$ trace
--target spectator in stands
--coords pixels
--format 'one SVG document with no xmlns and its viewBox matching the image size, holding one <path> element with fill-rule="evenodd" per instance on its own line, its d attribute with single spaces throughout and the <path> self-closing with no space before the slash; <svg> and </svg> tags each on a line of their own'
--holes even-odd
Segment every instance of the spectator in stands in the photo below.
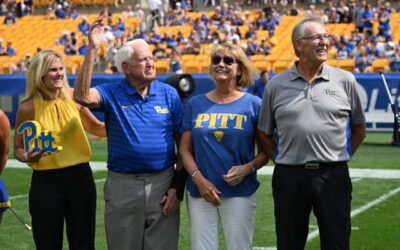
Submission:
<svg viewBox="0 0 400 250">
<path fill-rule="evenodd" d="M 15 8 L 15 16 L 19 18 L 24 16 L 26 15 L 25 11 L 25 7 L 26 8 L 24 3 L 21 0 L 17 2 Z"/>
<path fill-rule="evenodd" d="M 6 16 L 4 18 L 3 23 L 6 25 L 12 25 L 16 23 L 16 19 L 15 15 L 11 12 L 8 12 Z"/>
<path fill-rule="evenodd" d="M 82 20 L 78 25 L 78 29 L 83 35 L 87 36 L 88 33 L 90 28 L 90 24 L 89 24 L 87 16 L 83 16 L 82 19 Z"/>
<path fill-rule="evenodd" d="M 158 27 L 162 26 L 162 22 L 161 24 L 163 14 L 162 9 L 162 5 L 161 0 L 149 0 L 148 3 L 148 4 L 150 11 L 150 28 L 153 29 L 156 23 L 158 26 Z"/>
<path fill-rule="evenodd" d="M 35 7 L 33 1 L 34 0 L 24 0 L 25 10 L 24 9 L 25 15 L 33 15 L 34 13 Z"/>
<path fill-rule="evenodd" d="M 81 55 L 85 55 L 87 53 L 88 47 L 88 43 L 86 38 L 84 38 L 83 37 L 82 42 L 81 46 L 78 49 L 78 54 Z"/>
<path fill-rule="evenodd" d="M 147 42 L 150 44 L 162 43 L 161 42 L 162 39 L 161 35 L 157 33 L 157 28 L 155 27 L 154 26 L 151 30 L 151 31 L 147 38 Z"/>
<path fill-rule="evenodd" d="M 299 9 L 298 9 L 295 1 L 293 1 L 291 7 L 290 12 L 289 10 L 289 15 L 292 16 L 298 16 L 300 12 Z"/>
<path fill-rule="evenodd" d="M 224 19 L 224 17 L 221 13 L 221 7 L 219 6 L 217 6 L 213 12 L 210 18 L 211 22 L 211 25 L 216 26 L 218 26 L 220 22 Z"/>
<path fill-rule="evenodd" d="M 347 46 L 346 46 L 345 42 L 341 40 L 338 44 L 337 47 L 337 59 L 346 59 L 350 58 L 351 49 Z"/>
<path fill-rule="evenodd" d="M 204 1 L 203 5 L 206 6 L 215 6 L 216 5 L 216 1 L 214 0 L 204 0 Z"/>
<path fill-rule="evenodd" d="M 391 72 L 400 72 L 400 47 L 397 47 L 396 49 L 396 53 L 390 57 L 390 65 L 389 65 Z"/>
<path fill-rule="evenodd" d="M 67 15 L 67 13 L 65 9 L 63 8 L 62 4 L 58 4 L 56 8 L 55 15 L 57 19 L 66 19 Z"/>
<path fill-rule="evenodd" d="M 64 30 L 61 35 L 56 41 L 56 45 L 61 46 L 66 46 L 70 41 L 71 40 L 70 36 L 70 32 L 68 30 Z"/>
<path fill-rule="evenodd" d="M 109 62 L 107 65 L 106 69 L 104 71 L 105 74 L 117 74 L 119 73 L 118 70 L 117 66 L 112 62 Z"/>
<path fill-rule="evenodd" d="M 394 55 L 396 54 L 396 47 L 397 47 L 395 43 L 392 41 L 385 43 L 385 48 L 383 54 L 385 58 L 390 58 Z"/>
<path fill-rule="evenodd" d="M 378 10 L 378 20 L 379 24 L 378 29 L 378 35 L 387 38 L 391 37 L 391 28 L 390 24 L 391 10 L 386 8 L 387 7 L 383 6 Z"/>
<path fill-rule="evenodd" d="M 6 48 L 4 46 L 3 48 L 2 42 L 3 44 L 3 40 L 4 39 L 0 38 L 0 56 L 6 56 L 7 54 Z"/>
<path fill-rule="evenodd" d="M 257 54 L 270 55 L 271 53 L 271 46 L 267 43 L 267 39 L 269 42 L 269 38 L 264 38 L 260 40 L 262 41 L 261 42 L 259 46 L 259 49 Z"/>
<path fill-rule="evenodd" d="M 160 42 L 157 42 L 153 45 L 155 45 L 155 47 L 153 51 L 152 50 L 153 55 L 156 60 L 159 59 L 164 59 L 168 57 L 168 56 L 165 49 L 164 48 L 160 46 Z"/>
<path fill-rule="evenodd" d="M 50 50 L 45 50 L 35 55 L 27 75 L 26 88 L 26 96 L 22 99 L 17 112 L 14 137 L 14 156 L 19 161 L 27 164 L 33 170 L 29 198 L 29 209 L 32 219 L 33 238 L 37 249 L 61 249 L 63 245 L 64 225 L 66 226 L 69 249 L 95 249 L 96 188 L 89 163 L 91 152 L 84 129 L 98 136 L 106 136 L 104 124 L 96 119 L 87 108 L 82 107 L 72 100 L 72 91 L 68 85 L 65 67 L 60 55 Z M 27 145 L 27 138 L 18 132 L 18 128 L 27 121 L 35 121 L 41 131 L 49 131 L 47 142 L 33 145 L 33 139 L 29 139 L 32 143 Z M 62 149 L 53 150 L 62 144 Z M 57 135 L 58 141 L 53 140 Z"/>
<path fill-rule="evenodd" d="M 189 192 L 187 197 L 189 218 L 191 226 L 191 239 L 192 249 L 218 249 L 218 228 L 222 225 L 226 243 L 226 249 L 252 249 L 252 244 L 256 211 L 256 191 L 259 185 L 257 178 L 256 171 L 265 164 L 267 160 L 262 150 L 255 155 L 256 127 L 261 99 L 248 93 L 243 92 L 242 88 L 250 86 L 253 82 L 256 71 L 250 60 L 243 52 L 242 47 L 229 44 L 217 45 L 211 54 L 210 76 L 216 82 L 216 88 L 209 92 L 190 99 L 186 107 L 183 125 L 183 132 L 180 149 L 183 166 L 191 176 L 186 184 Z M 206 118 L 216 116 L 215 120 Z"/>
<path fill-rule="evenodd" d="M 75 20 L 80 16 L 80 15 L 76 7 L 73 7 L 70 13 L 69 14 L 70 19 Z"/>
<path fill-rule="evenodd" d="M 112 24 L 111 31 L 117 43 L 117 45 L 118 47 L 122 45 L 123 43 L 122 44 L 124 33 L 124 32 L 120 30 L 118 24 L 116 23 L 114 24 Z"/>
<path fill-rule="evenodd" d="M 16 50 L 12 47 L 12 43 L 11 42 L 7 42 L 6 49 L 7 56 L 16 56 L 17 54 Z"/>
<path fill-rule="evenodd" d="M 183 72 L 182 67 L 180 61 L 181 63 L 181 58 L 180 53 L 179 53 L 174 50 L 171 54 L 170 57 L 170 72 L 173 73 L 178 74 L 182 74 Z"/>
<path fill-rule="evenodd" d="M 247 89 L 247 92 L 255 95 L 262 99 L 263 97 L 264 91 L 268 83 L 269 79 L 269 72 L 264 70 L 260 72 L 260 78 L 251 86 Z"/>
<path fill-rule="evenodd" d="M 245 52 L 247 56 L 251 56 L 257 54 L 258 50 L 259 52 L 259 47 L 257 41 L 258 40 L 253 40 L 252 38 L 248 38 L 246 43 Z"/>
<path fill-rule="evenodd" d="M 358 30 L 359 33 L 363 33 L 364 29 L 364 27 L 363 14 L 367 6 L 367 1 L 363 0 L 361 1 L 359 1 L 359 3 L 355 9 L 354 10 L 354 16 L 353 20 L 357 30 Z"/>
<path fill-rule="evenodd" d="M 26 67 L 24 60 L 20 60 L 15 64 L 10 64 L 9 70 L 11 74 L 26 74 L 28 70 L 28 67 Z"/>
<path fill-rule="evenodd" d="M 110 42 L 115 40 L 115 37 L 110 26 L 106 25 L 105 27 L 104 25 L 103 40 L 103 41 L 107 43 L 107 44 L 110 43 Z"/>
<path fill-rule="evenodd" d="M 77 41 L 76 38 L 72 38 L 71 41 L 64 46 L 64 54 L 68 56 L 72 55 L 76 55 L 77 53 L 77 49 L 76 45 Z"/>
<path fill-rule="evenodd" d="M 132 17 L 137 18 L 139 21 L 139 28 L 142 30 L 146 30 L 146 19 L 144 11 L 142 9 L 140 4 L 136 4 L 135 7 L 135 8 L 132 14 Z"/>
<path fill-rule="evenodd" d="M 365 46 L 362 46 L 360 50 L 360 54 L 355 57 L 355 64 L 354 73 L 372 73 L 373 71 L 373 66 L 372 68 L 373 60 L 373 56 L 368 54 L 367 50 L 366 50 Z"/>
<path fill-rule="evenodd" d="M 56 17 L 54 9 L 50 6 L 49 6 L 46 11 L 45 19 L 48 20 L 52 20 L 56 19 Z"/>
<path fill-rule="evenodd" d="M 363 26 L 363 30 L 364 34 L 367 30 L 369 30 L 373 31 L 373 25 L 374 17 L 374 13 L 372 9 L 371 4 L 367 3 L 369 4 L 366 4 L 365 9 L 362 15 Z"/>
<path fill-rule="evenodd" d="M 122 16 L 118 16 L 117 23 L 118 28 L 123 32 L 127 31 L 126 30 L 126 25 L 123 20 L 123 17 Z"/>
<path fill-rule="evenodd" d="M 229 16 L 228 19 L 230 21 L 231 25 L 236 26 L 242 26 L 244 23 L 244 21 L 242 17 L 241 16 L 240 12 L 236 11 L 232 14 L 234 15 Z"/>
</svg>

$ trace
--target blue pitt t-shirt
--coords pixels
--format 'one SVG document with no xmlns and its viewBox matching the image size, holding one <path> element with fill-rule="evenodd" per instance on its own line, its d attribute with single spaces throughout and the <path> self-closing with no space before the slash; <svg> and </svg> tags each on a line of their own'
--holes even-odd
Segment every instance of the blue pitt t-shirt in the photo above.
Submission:
<svg viewBox="0 0 400 250">
<path fill-rule="evenodd" d="M 255 136 L 257 127 L 257 123 L 261 99 L 251 94 L 245 93 L 240 99 L 228 104 L 218 104 L 211 101 L 204 95 L 193 97 L 186 106 L 183 124 L 183 131 L 190 130 L 192 135 L 192 143 L 195 161 L 199 169 L 206 178 L 212 182 L 221 193 L 222 197 L 248 196 L 252 194 L 257 190 L 259 183 L 257 180 L 256 173 L 246 176 L 242 182 L 236 186 L 229 186 L 223 179 L 223 175 L 225 175 L 232 166 L 244 164 L 250 161 L 254 158 L 255 150 Z M 190 178 L 187 180 L 187 187 L 192 197 L 200 197 L 199 191 Z"/>
<path fill-rule="evenodd" d="M 100 106 L 99 110 L 105 113 L 105 119 L 108 141 L 108 168 L 113 171 L 123 173 L 148 173 L 161 171 L 174 165 L 176 161 L 174 143 L 174 133 L 180 131 L 182 123 L 183 113 L 183 107 L 175 88 L 156 80 L 151 83 L 149 87 L 149 94 L 143 99 L 141 95 L 124 79 L 119 83 L 99 85 L 95 87 L 98 91 L 100 95 Z"/>
</svg>

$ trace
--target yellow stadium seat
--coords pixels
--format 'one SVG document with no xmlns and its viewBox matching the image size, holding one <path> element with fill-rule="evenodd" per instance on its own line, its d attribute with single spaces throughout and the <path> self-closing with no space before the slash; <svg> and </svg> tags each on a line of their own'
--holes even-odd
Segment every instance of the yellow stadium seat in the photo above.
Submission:
<svg viewBox="0 0 400 250">
<path fill-rule="evenodd" d="M 194 61 L 187 61 L 189 62 L 185 62 L 181 63 L 183 64 L 183 72 L 186 73 L 198 73 L 200 72 L 199 63 L 200 62 Z"/>
<path fill-rule="evenodd" d="M 373 71 L 375 72 L 379 72 L 379 71 L 384 69 L 385 67 L 389 67 L 390 61 L 389 59 L 385 58 L 378 58 L 374 59 L 372 66 L 373 66 Z"/>
<path fill-rule="evenodd" d="M 337 61 L 338 63 L 338 67 L 345 70 L 352 72 L 355 66 L 355 62 L 354 59 L 342 59 Z"/>
<path fill-rule="evenodd" d="M 256 61 L 252 63 L 254 64 L 254 66 L 260 71 L 271 71 L 271 63 L 266 61 Z"/>
<path fill-rule="evenodd" d="M 206 61 L 202 61 L 199 65 L 199 73 L 209 73 L 210 62 Z"/>
<path fill-rule="evenodd" d="M 251 60 L 254 62 L 259 61 L 263 61 L 265 59 L 265 55 L 261 54 L 257 54 L 252 56 L 251 55 Z"/>
<path fill-rule="evenodd" d="M 329 66 L 337 67 L 338 65 L 338 60 L 334 59 L 329 59 L 328 58 L 327 63 Z"/>
<path fill-rule="evenodd" d="M 272 72 L 277 73 L 278 73 L 282 72 L 288 69 L 292 64 L 291 62 L 284 60 L 278 60 L 274 62 L 272 66 Z"/>
<path fill-rule="evenodd" d="M 183 54 L 181 57 L 182 62 L 190 61 L 191 60 L 195 60 L 193 59 L 197 56 L 193 54 Z"/>
<path fill-rule="evenodd" d="M 194 61 L 197 61 L 195 62 L 199 63 L 203 61 L 211 62 L 209 61 L 211 60 L 210 55 L 198 54 L 200 55 L 197 55 L 195 56 Z"/>
<path fill-rule="evenodd" d="M 167 60 L 157 60 L 156 62 L 155 60 L 155 65 L 157 73 L 168 73 L 169 71 L 169 61 Z"/>
</svg>

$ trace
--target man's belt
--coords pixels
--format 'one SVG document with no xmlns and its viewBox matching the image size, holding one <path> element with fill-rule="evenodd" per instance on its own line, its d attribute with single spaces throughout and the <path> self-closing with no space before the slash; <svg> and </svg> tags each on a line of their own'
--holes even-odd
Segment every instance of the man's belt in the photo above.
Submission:
<svg viewBox="0 0 400 250">
<path fill-rule="evenodd" d="M 341 161 L 337 162 L 308 162 L 304 164 L 291 165 L 285 164 L 281 164 L 277 163 L 276 166 L 279 167 L 291 167 L 309 169 L 317 169 L 333 167 L 347 167 L 347 162 L 345 161 Z"/>
</svg>

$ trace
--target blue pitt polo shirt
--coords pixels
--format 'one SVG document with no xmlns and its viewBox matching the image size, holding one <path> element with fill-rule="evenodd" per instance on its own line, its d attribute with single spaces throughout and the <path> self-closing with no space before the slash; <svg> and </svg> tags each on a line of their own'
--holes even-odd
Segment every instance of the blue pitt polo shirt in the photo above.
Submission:
<svg viewBox="0 0 400 250">
<path fill-rule="evenodd" d="M 176 161 L 174 143 L 174 133 L 180 131 L 183 117 L 183 107 L 175 88 L 156 80 L 151 83 L 149 87 L 149 94 L 143 99 L 141 95 L 131 86 L 126 78 L 119 83 L 97 85 L 96 88 L 100 95 L 100 105 L 99 110 L 105 113 L 105 121 L 108 140 L 108 169 L 116 172 L 125 173 L 148 173 L 161 171 L 169 167 L 173 166 Z"/>
</svg>

